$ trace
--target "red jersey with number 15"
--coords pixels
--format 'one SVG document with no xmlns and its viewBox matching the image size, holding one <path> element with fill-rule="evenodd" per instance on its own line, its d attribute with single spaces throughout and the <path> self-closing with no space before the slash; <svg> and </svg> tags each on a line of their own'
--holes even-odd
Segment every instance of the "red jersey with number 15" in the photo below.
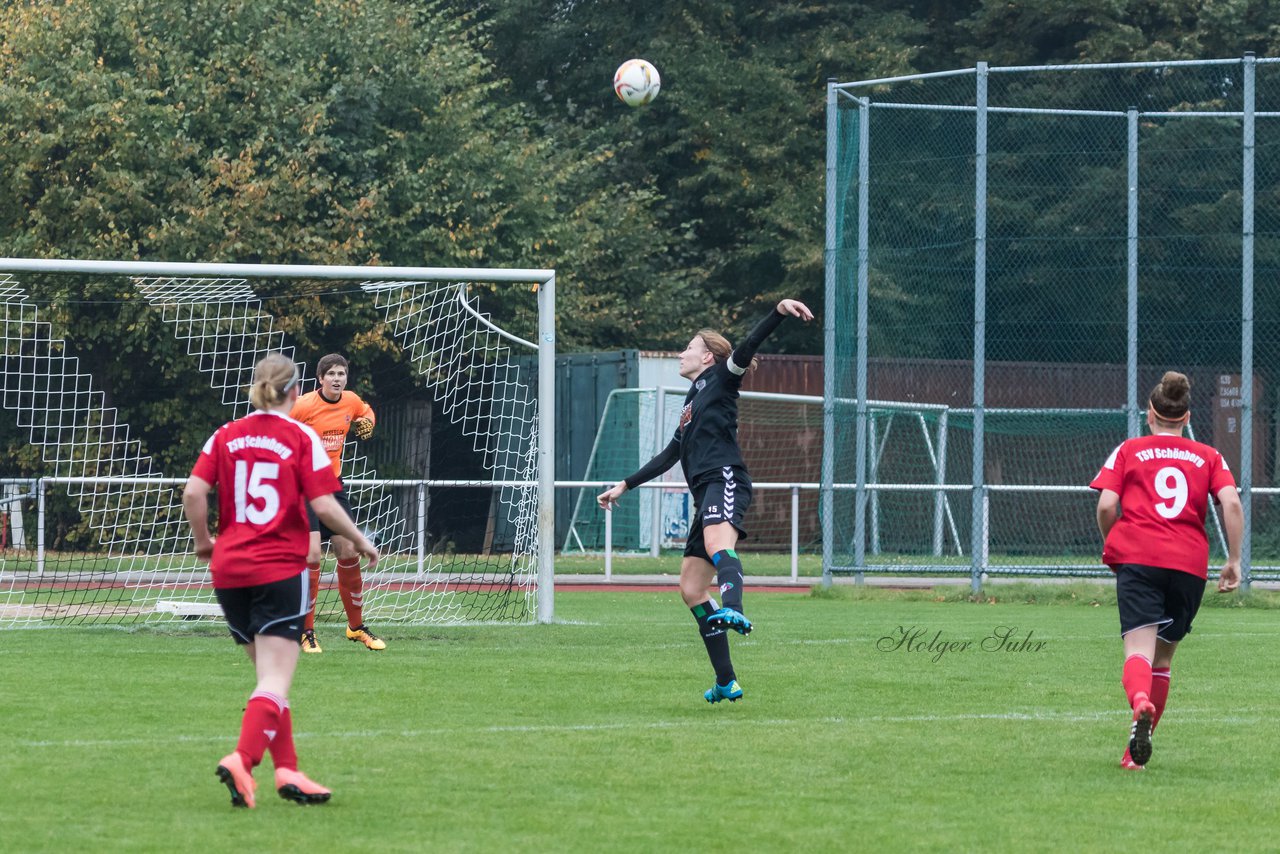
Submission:
<svg viewBox="0 0 1280 854">
<path fill-rule="evenodd" d="M 1113 568 L 1124 563 L 1175 569 L 1207 579 L 1209 547 L 1205 524 L 1210 498 L 1226 487 L 1235 487 L 1234 478 L 1221 454 L 1210 446 L 1180 436 L 1152 435 L 1127 440 L 1114 450 L 1090 485 L 1096 490 L 1111 490 L 1120 496 L 1121 515 L 1105 539 L 1102 562 Z"/>
<path fill-rule="evenodd" d="M 303 571 L 309 543 L 309 523 L 303 502 L 341 489 L 319 436 L 311 428 L 279 413 L 258 411 L 221 427 L 207 440 L 191 474 L 217 487 L 219 528 L 210 565 L 215 588 L 232 588 L 270 583 L 292 577 Z"/>
</svg>

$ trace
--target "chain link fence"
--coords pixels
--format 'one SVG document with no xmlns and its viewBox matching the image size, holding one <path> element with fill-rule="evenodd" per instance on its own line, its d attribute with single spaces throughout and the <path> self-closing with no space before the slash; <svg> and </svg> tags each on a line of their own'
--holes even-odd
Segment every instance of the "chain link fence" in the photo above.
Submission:
<svg viewBox="0 0 1280 854">
<path fill-rule="evenodd" d="M 1254 579 L 1280 577 L 1277 387 L 1280 378 L 1280 149 L 1271 130 L 1280 130 L 1280 61 L 1247 57 L 1217 61 L 963 69 L 935 74 L 828 85 L 826 269 L 826 443 L 823 462 L 824 572 L 969 572 L 976 588 L 983 573 L 1086 575 L 1103 571 L 1089 483 L 1112 447 L 1143 428 L 1147 393 L 1168 368 L 1192 377 L 1192 434 L 1222 451 L 1242 488 L 1246 511 L 1245 564 Z M 1226 550 L 1215 518 L 1208 531 L 1215 562 Z"/>
</svg>

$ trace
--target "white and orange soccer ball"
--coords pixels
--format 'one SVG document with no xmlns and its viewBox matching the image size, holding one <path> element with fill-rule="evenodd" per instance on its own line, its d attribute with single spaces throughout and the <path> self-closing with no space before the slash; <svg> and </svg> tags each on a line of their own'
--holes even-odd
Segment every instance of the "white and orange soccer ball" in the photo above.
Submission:
<svg viewBox="0 0 1280 854">
<path fill-rule="evenodd" d="M 646 60 L 637 58 L 628 60 L 620 65 L 614 75 L 614 91 L 623 102 L 633 107 L 643 106 L 653 101 L 659 93 L 661 86 L 661 79 L 657 68 Z"/>
</svg>

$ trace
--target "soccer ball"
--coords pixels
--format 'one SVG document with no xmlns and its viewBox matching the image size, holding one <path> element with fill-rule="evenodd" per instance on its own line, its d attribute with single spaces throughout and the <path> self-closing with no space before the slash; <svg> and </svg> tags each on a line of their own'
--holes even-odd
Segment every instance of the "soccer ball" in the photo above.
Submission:
<svg viewBox="0 0 1280 854">
<path fill-rule="evenodd" d="M 615 92 L 622 101 L 632 107 L 638 107 L 649 103 L 654 100 L 660 91 L 661 81 L 658 71 L 651 63 L 643 59 L 630 59 L 619 66 L 615 73 L 613 83 Z"/>
</svg>

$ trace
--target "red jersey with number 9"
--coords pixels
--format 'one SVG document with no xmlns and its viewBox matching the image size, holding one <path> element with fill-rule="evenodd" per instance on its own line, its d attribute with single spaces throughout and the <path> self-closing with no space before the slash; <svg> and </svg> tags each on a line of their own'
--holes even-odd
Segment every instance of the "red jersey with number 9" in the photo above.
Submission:
<svg viewBox="0 0 1280 854">
<path fill-rule="evenodd" d="M 1102 560 L 1113 569 L 1123 563 L 1175 569 L 1207 579 L 1209 547 L 1205 524 L 1210 498 L 1226 487 L 1235 487 L 1234 478 L 1221 454 L 1210 446 L 1180 436 L 1152 435 L 1127 440 L 1115 449 L 1091 483 L 1092 489 L 1113 491 L 1120 496 L 1121 515 L 1105 539 Z"/>
<path fill-rule="evenodd" d="M 319 436 L 311 428 L 279 413 L 259 411 L 224 425 L 207 440 L 191 474 L 218 488 L 218 532 L 210 565 L 215 588 L 235 588 L 269 583 L 293 577 L 304 569 L 309 542 L 309 525 L 304 502 L 341 489 Z"/>
</svg>

